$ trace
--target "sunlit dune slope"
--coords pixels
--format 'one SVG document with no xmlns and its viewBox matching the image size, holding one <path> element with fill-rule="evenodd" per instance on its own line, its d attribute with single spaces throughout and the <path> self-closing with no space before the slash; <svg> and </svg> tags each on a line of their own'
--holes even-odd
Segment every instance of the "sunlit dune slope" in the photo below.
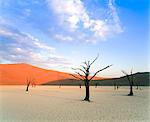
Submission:
<svg viewBox="0 0 150 122">
<path fill-rule="evenodd" d="M 31 80 L 35 82 L 35 84 L 41 84 L 45 83 L 49 81 L 53 81 L 67 79 L 71 79 L 73 78 L 70 74 L 62 72 L 60 72 L 52 70 L 48 70 L 40 68 L 27 64 L 0 64 L 0 85 L 22 85 L 26 84 L 27 80 Z M 98 77 L 94 78 L 97 79 L 101 79 Z"/>
</svg>

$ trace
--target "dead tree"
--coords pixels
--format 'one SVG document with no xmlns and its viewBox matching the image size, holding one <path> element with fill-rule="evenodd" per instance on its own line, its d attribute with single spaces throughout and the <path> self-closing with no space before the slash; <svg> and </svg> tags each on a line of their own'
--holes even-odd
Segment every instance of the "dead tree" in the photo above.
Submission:
<svg viewBox="0 0 150 122">
<path fill-rule="evenodd" d="M 119 87 L 119 86 L 117 83 L 117 91 Z"/>
<path fill-rule="evenodd" d="M 126 76 L 129 82 L 130 87 L 130 91 L 128 95 L 129 96 L 133 96 L 133 85 L 134 85 L 133 81 L 133 77 L 132 70 L 131 71 L 130 77 L 129 74 L 122 70 L 122 71 Z"/>
<path fill-rule="evenodd" d="M 27 78 L 26 85 L 27 85 L 26 90 L 26 92 L 28 92 L 31 81 Z"/>
<path fill-rule="evenodd" d="M 95 83 L 95 88 L 97 88 L 98 84 L 99 83 Z"/>
<path fill-rule="evenodd" d="M 137 83 L 135 83 L 136 84 L 136 88 L 138 91 L 139 88 Z"/>
<path fill-rule="evenodd" d="M 116 85 L 117 87 L 116 82 L 116 81 L 113 82 L 114 86 L 114 90 L 116 90 Z"/>
<path fill-rule="evenodd" d="M 31 79 L 27 78 L 26 83 L 27 87 L 26 85 L 26 92 L 30 91 L 29 90 L 29 88 L 30 84 L 34 83 L 34 79 L 29 78 Z"/>
<path fill-rule="evenodd" d="M 81 84 L 79 84 L 80 89 L 81 88 Z"/>
<path fill-rule="evenodd" d="M 94 65 L 94 62 L 98 59 L 98 55 L 92 62 L 88 61 L 83 62 L 83 65 L 80 65 L 80 68 L 71 68 L 74 70 L 76 74 L 71 74 L 73 77 L 79 80 L 84 81 L 84 83 L 86 90 L 86 95 L 84 99 L 86 101 L 90 101 L 89 96 L 90 98 L 89 87 L 90 85 L 89 84 L 92 79 L 100 72 L 110 67 L 111 66 L 113 65 L 109 65 L 101 69 L 96 72 L 95 72 L 93 76 L 90 76 L 90 69 L 92 65 L 93 63 Z"/>
<path fill-rule="evenodd" d="M 139 88 L 140 90 L 140 85 L 138 80 L 137 79 L 135 83 L 135 80 L 134 82 L 136 86 L 137 91 Z"/>
</svg>

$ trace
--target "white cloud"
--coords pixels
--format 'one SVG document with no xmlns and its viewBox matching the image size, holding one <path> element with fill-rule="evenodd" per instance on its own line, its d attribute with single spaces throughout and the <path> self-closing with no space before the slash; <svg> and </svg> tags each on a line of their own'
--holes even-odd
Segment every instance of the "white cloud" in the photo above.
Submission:
<svg viewBox="0 0 150 122">
<path fill-rule="evenodd" d="M 49 6 L 53 8 L 54 12 L 60 16 L 59 18 L 62 24 L 66 23 L 69 24 L 70 29 L 73 30 L 79 27 L 78 26 L 77 24 L 79 23 L 80 20 L 81 22 L 81 16 L 84 10 L 82 3 L 80 0 L 60 0 L 62 1 L 58 0 L 47 0 L 49 5 Z"/>
<path fill-rule="evenodd" d="M 109 23 L 105 20 L 100 19 L 102 18 L 96 19 L 94 19 L 90 17 L 87 10 L 84 6 L 84 3 L 80 0 L 47 0 L 49 6 L 58 17 L 61 25 L 66 27 L 67 25 L 67 29 L 73 32 L 77 30 L 81 30 L 79 29 L 82 28 L 91 32 L 94 39 L 105 39 L 110 33 L 118 33 L 122 32 L 122 27 L 121 29 L 119 17 L 117 13 L 116 9 L 113 4 L 113 2 L 112 0 L 108 0 L 108 9 L 109 7 L 111 14 L 108 16 L 113 16 L 111 21 L 113 22 Z M 86 40 L 85 38 L 84 40 Z M 81 26 L 82 25 L 84 26 Z"/>
<path fill-rule="evenodd" d="M 55 37 L 57 40 L 64 41 L 69 41 L 69 42 L 73 40 L 73 38 L 69 36 L 67 36 L 60 34 L 56 34 Z"/>
<path fill-rule="evenodd" d="M 47 50 L 51 51 L 55 51 L 55 48 L 48 46 L 45 44 L 43 42 L 42 44 L 40 40 L 36 38 L 29 34 L 25 33 L 23 33 L 26 37 L 27 35 L 27 39 L 28 37 L 30 41 L 30 39 L 33 40 L 32 43 L 35 47 Z"/>
<path fill-rule="evenodd" d="M 104 21 L 98 20 L 93 21 L 91 20 L 92 25 L 91 23 L 92 28 L 91 26 L 91 31 L 94 31 L 95 32 L 95 36 L 98 37 L 105 38 L 105 34 L 106 35 L 109 28 Z"/>
<path fill-rule="evenodd" d="M 108 4 L 112 14 L 113 19 L 115 26 L 115 28 L 114 28 L 117 33 L 119 33 L 123 32 L 123 30 L 120 24 L 120 20 L 116 9 L 113 4 L 114 2 L 113 1 L 115 0 L 109 0 L 109 4 Z"/>
<path fill-rule="evenodd" d="M 0 35 L 7 36 L 13 36 L 13 33 L 9 31 L 5 28 L 0 28 Z"/>
<path fill-rule="evenodd" d="M 7 27 L 1 27 L 0 25 L 0 43 L 3 45 L 0 45 L 0 57 L 1 61 L 0 62 L 20 63 L 27 63 L 39 66 L 44 68 L 48 68 L 59 69 L 62 67 L 66 66 L 66 67 L 70 66 L 70 61 L 67 59 L 57 54 L 55 48 L 42 43 L 42 41 L 29 34 L 21 32 L 17 30 L 12 29 Z"/>
</svg>

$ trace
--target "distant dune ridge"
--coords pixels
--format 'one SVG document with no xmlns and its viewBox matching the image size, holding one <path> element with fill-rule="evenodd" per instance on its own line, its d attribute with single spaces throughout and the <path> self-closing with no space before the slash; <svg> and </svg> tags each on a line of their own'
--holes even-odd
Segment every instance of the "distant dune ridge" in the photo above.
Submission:
<svg viewBox="0 0 150 122">
<path fill-rule="evenodd" d="M 0 85 L 24 85 L 26 84 L 27 78 L 33 80 L 34 80 L 35 84 L 43 84 L 47 82 L 57 81 L 61 80 L 70 79 L 75 79 L 68 73 L 66 73 L 53 70 L 48 70 L 40 68 L 27 64 L 22 63 L 20 64 L 0 64 Z M 97 77 L 94 79 L 102 79 L 101 77 Z"/>
<path fill-rule="evenodd" d="M 90 83 L 90 85 L 95 85 L 97 84 L 99 86 L 113 86 L 115 84 L 119 86 L 128 86 L 129 84 L 129 83 L 126 76 L 122 76 L 124 77 L 117 78 L 101 79 L 96 80 L 92 80 Z M 134 84 L 134 86 L 150 86 L 150 73 L 148 72 L 141 72 L 133 74 Z M 49 82 L 42 84 L 45 85 L 60 85 L 58 84 L 65 85 L 80 85 L 78 84 L 84 85 L 84 82 L 78 80 L 68 79 L 64 79 L 66 80 L 61 80 Z"/>
</svg>

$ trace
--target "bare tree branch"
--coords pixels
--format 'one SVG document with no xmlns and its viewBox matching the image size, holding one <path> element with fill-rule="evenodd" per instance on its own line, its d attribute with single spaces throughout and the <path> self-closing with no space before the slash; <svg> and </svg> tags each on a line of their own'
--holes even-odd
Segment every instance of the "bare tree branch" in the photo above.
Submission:
<svg viewBox="0 0 150 122">
<path fill-rule="evenodd" d="M 83 69 L 79 68 L 72 68 L 73 70 L 77 70 L 82 71 L 85 75 L 86 73 Z"/>
<path fill-rule="evenodd" d="M 76 68 L 81 71 L 85 74 L 87 73 L 83 70 L 84 69 L 79 68 Z"/>
<path fill-rule="evenodd" d="M 98 59 L 99 55 L 99 53 L 96 58 L 92 61 L 93 62 L 88 65 L 90 66 Z"/>
<path fill-rule="evenodd" d="M 87 61 L 83 62 L 83 65 L 84 63 L 87 67 L 88 65 Z"/>
<path fill-rule="evenodd" d="M 90 61 L 88 61 L 88 68 L 90 65 Z"/>
<path fill-rule="evenodd" d="M 27 81 L 27 85 L 30 84 L 30 81 L 27 77 L 26 83 Z"/>
<path fill-rule="evenodd" d="M 131 85 L 131 81 L 129 76 L 128 73 L 126 73 L 123 69 L 122 72 L 123 73 L 126 75 L 129 82 Z"/>
<path fill-rule="evenodd" d="M 85 66 L 81 65 L 80 65 L 85 71 L 86 73 L 87 68 Z"/>
<path fill-rule="evenodd" d="M 70 75 L 79 80 L 83 80 L 83 79 L 76 76 L 72 74 L 70 74 Z"/>
<path fill-rule="evenodd" d="M 123 73 L 126 75 L 128 75 L 128 73 L 126 73 L 123 69 L 122 72 Z"/>
<path fill-rule="evenodd" d="M 133 77 L 132 68 L 131 70 L 131 82 L 133 86 Z"/>
<path fill-rule="evenodd" d="M 74 72 L 77 73 L 81 78 L 85 79 L 85 76 L 82 75 L 78 72 Z"/>
<path fill-rule="evenodd" d="M 109 65 L 104 68 L 97 71 L 89 80 L 90 81 L 100 72 L 112 66 L 113 65 Z"/>
</svg>

